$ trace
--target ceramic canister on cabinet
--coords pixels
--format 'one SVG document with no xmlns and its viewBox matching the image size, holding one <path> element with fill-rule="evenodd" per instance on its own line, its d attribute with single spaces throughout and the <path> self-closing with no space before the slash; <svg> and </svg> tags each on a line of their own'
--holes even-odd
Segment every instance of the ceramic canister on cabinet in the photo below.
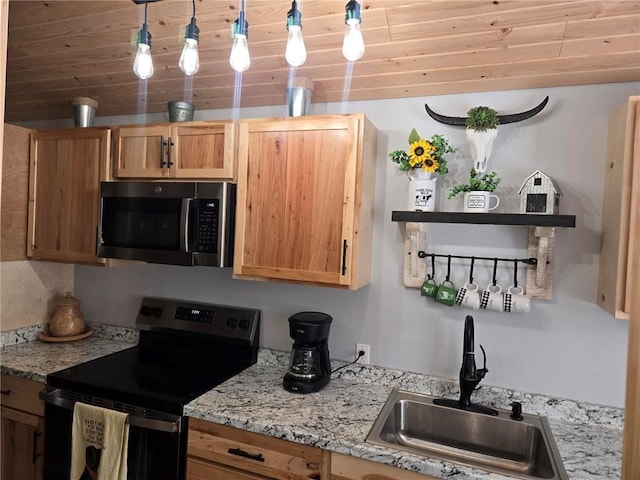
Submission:
<svg viewBox="0 0 640 480">
<path fill-rule="evenodd" d="M 65 337 L 78 335 L 84 333 L 86 325 L 80 307 L 80 301 L 71 295 L 71 292 L 67 292 L 65 297 L 58 299 L 56 303 L 57 305 L 56 310 L 49 323 L 49 334 L 55 337 Z"/>
</svg>

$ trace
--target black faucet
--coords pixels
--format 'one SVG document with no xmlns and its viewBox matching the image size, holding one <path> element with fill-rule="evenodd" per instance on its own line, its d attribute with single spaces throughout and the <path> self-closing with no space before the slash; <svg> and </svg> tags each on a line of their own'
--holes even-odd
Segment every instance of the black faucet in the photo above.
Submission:
<svg viewBox="0 0 640 480">
<path fill-rule="evenodd" d="M 435 399 L 433 402 L 438 405 L 445 406 L 492 415 L 498 415 L 498 411 L 492 408 L 476 404 L 472 404 L 470 399 L 473 392 L 488 371 L 486 367 L 486 354 L 484 348 L 480 345 L 483 355 L 483 368 L 477 369 L 475 361 L 474 344 L 474 320 L 472 316 L 468 315 L 465 319 L 465 325 L 463 341 L 463 359 L 459 377 L 460 383 L 460 397 L 458 401 L 447 399 Z"/>
<path fill-rule="evenodd" d="M 465 319 L 465 324 L 463 342 L 463 360 L 459 375 L 460 385 L 460 395 L 459 404 L 468 408 L 471 404 L 470 398 L 476 387 L 484 377 L 488 371 L 486 367 L 486 354 L 482 345 L 480 345 L 483 355 L 483 360 L 484 366 L 480 369 L 476 368 L 474 348 L 474 321 L 472 316 L 467 315 Z"/>
</svg>

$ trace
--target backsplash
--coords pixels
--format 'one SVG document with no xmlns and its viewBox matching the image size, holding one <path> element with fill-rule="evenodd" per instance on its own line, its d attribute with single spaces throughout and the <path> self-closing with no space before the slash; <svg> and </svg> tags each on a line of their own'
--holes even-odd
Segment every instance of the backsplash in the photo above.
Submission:
<svg viewBox="0 0 640 480">
<path fill-rule="evenodd" d="M 401 99 L 314 105 L 314 113 L 364 112 L 380 132 L 378 136 L 372 283 L 354 292 L 289 284 L 234 280 L 229 269 L 151 265 L 136 265 L 114 268 L 76 266 L 75 296 L 81 300 L 86 320 L 132 327 L 142 296 L 156 296 L 256 308 L 262 311 L 261 346 L 286 351 L 291 348 L 287 318 L 297 312 L 313 310 L 333 316 L 329 341 L 330 356 L 346 360 L 353 359 L 355 343 L 371 344 L 371 364 L 455 379 L 460 367 L 464 316 L 470 312 L 476 320 L 476 343 L 484 345 L 487 353 L 487 383 L 545 395 L 619 407 L 624 404 L 626 362 L 627 322 L 618 321 L 595 304 L 608 116 L 638 90 L 637 82 Z M 534 300 L 528 314 L 510 314 L 467 310 L 428 302 L 417 289 L 403 287 L 404 225 L 391 222 L 391 211 L 405 208 L 407 180 L 386 155 L 395 149 L 406 148 L 408 132 L 415 127 L 424 138 L 439 133 L 460 149 L 448 163 L 451 175 L 438 183 L 437 210 L 461 210 L 461 199 L 446 199 L 450 187 L 468 175 L 471 158 L 463 129 L 439 124 L 425 115 L 424 102 L 435 109 L 462 115 L 472 106 L 488 105 L 502 113 L 535 104 L 548 95 L 550 104 L 537 117 L 515 124 L 501 125 L 488 168 L 499 172 L 502 181 L 496 193 L 502 198 L 498 212 L 518 211 L 518 191 L 524 179 L 537 169 L 554 178 L 562 192 L 559 213 L 576 215 L 576 228 L 557 229 L 553 300 Z M 429 252 L 513 258 L 526 256 L 527 228 L 503 226 L 428 224 Z M 457 287 L 469 278 L 468 263 L 458 263 L 452 268 L 451 279 Z M 473 277 L 483 289 L 491 279 L 491 268 L 477 265 Z M 232 110 L 202 112 L 204 119 L 233 118 Z M 514 276 L 511 268 L 498 271 L 498 282 L 507 288 Z M 242 109 L 239 117 L 265 116 L 270 108 Z M 446 273 L 446 261 L 437 263 L 436 279 L 441 283 Z M 124 118 L 101 118 L 101 124 L 128 121 Z"/>
</svg>

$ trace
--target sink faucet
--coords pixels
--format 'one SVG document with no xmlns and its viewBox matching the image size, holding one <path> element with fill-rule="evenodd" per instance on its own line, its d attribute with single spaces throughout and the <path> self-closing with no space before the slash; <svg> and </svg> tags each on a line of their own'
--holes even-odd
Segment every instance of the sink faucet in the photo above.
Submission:
<svg viewBox="0 0 640 480">
<path fill-rule="evenodd" d="M 482 345 L 480 345 L 483 355 L 483 359 L 484 366 L 480 369 L 476 368 L 474 348 L 474 318 L 468 314 L 465 319 L 465 324 L 463 342 L 463 360 L 459 375 L 460 385 L 460 395 L 459 404 L 468 408 L 471 404 L 470 398 L 476 387 L 484 377 L 488 371 L 486 367 L 486 354 Z"/>
<path fill-rule="evenodd" d="M 486 354 L 484 348 L 480 345 L 484 357 L 483 368 L 477 369 L 475 361 L 474 344 L 474 322 L 473 317 L 468 315 L 465 319 L 465 325 L 463 341 L 463 359 L 459 377 L 460 383 L 460 397 L 458 401 L 450 399 L 444 399 L 440 398 L 433 400 L 433 404 L 444 406 L 491 415 L 498 415 L 498 411 L 492 408 L 476 404 L 472 404 L 470 399 L 473 392 L 488 371 L 486 367 Z"/>
</svg>

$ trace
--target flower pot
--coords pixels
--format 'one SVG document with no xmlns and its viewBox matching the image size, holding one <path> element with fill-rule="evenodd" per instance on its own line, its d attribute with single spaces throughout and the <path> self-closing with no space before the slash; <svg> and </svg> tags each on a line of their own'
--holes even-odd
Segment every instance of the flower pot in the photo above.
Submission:
<svg viewBox="0 0 640 480">
<path fill-rule="evenodd" d="M 436 184 L 436 179 L 432 178 L 432 174 L 420 169 L 410 172 L 409 177 L 408 200 L 407 210 L 414 211 L 419 211 L 430 212 L 435 210 Z"/>
<path fill-rule="evenodd" d="M 473 191 L 464 193 L 464 213 L 486 213 L 497 208 L 500 202 L 498 196 L 486 191 Z M 491 200 L 495 200 L 495 205 L 491 206 Z"/>
</svg>

